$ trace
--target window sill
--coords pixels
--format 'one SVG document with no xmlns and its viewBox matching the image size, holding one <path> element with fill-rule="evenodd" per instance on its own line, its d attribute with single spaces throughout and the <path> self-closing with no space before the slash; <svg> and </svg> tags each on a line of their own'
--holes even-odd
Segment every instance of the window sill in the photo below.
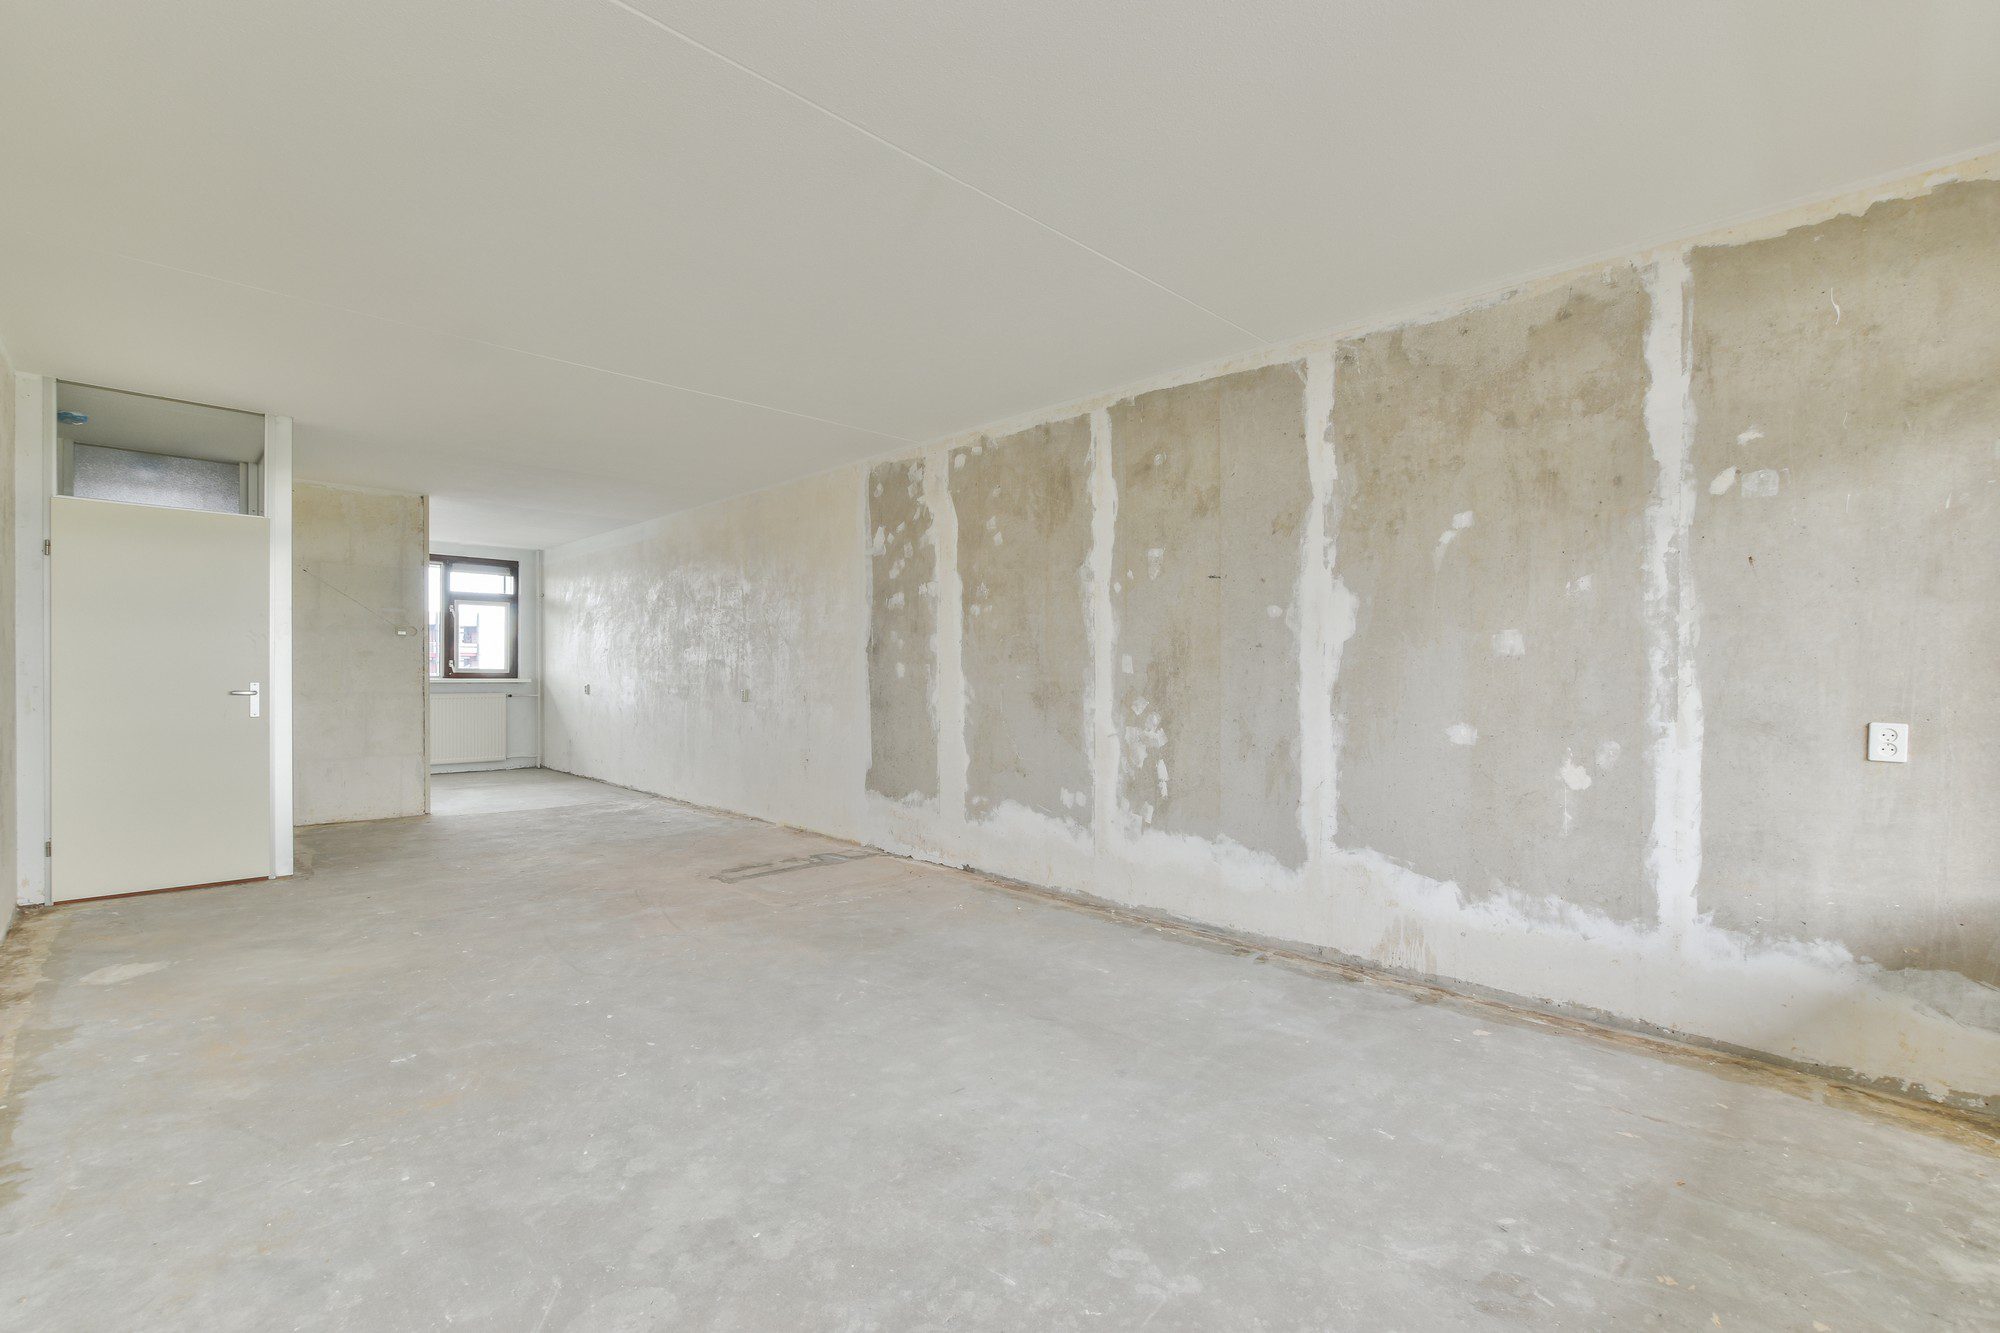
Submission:
<svg viewBox="0 0 2000 1333">
<path fill-rule="evenodd" d="M 440 677 L 427 677 L 427 683 L 432 686 L 520 685 L 535 683 L 531 678 L 462 677 L 449 678 Z"/>
</svg>

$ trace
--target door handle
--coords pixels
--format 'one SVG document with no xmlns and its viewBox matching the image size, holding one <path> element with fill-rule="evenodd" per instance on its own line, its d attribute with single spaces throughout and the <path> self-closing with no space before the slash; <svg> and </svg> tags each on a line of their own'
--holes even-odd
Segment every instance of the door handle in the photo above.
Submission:
<svg viewBox="0 0 2000 1333">
<path fill-rule="evenodd" d="M 248 689 L 228 690 L 229 695 L 237 697 L 247 697 L 251 700 L 249 716 L 255 718 L 261 716 L 260 703 L 260 682 L 253 682 Z"/>
</svg>

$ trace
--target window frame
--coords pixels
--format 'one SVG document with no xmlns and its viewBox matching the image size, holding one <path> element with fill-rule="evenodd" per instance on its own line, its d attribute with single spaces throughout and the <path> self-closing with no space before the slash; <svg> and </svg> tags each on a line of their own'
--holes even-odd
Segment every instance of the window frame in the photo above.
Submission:
<svg viewBox="0 0 2000 1333">
<path fill-rule="evenodd" d="M 520 631 L 520 600 L 521 584 L 519 562 L 495 558 L 459 556 L 433 553 L 428 558 L 426 582 L 429 566 L 442 566 L 440 585 L 441 590 L 439 675 L 428 677 L 434 681 L 510 680 L 518 678 Z M 461 602 L 506 606 L 509 610 L 509 638 L 506 667 L 499 670 L 466 670 L 455 667 L 456 605 Z M 454 593 L 451 588 L 451 578 L 454 567 L 470 567 L 505 573 L 511 580 L 513 593 Z"/>
</svg>

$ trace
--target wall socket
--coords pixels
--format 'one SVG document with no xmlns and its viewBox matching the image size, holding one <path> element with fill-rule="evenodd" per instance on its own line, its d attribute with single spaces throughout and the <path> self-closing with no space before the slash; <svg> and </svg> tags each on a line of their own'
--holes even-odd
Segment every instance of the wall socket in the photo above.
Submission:
<svg viewBox="0 0 2000 1333">
<path fill-rule="evenodd" d="M 582 687 L 582 693 L 585 695 L 591 695 L 591 685 L 587 683 Z"/>
<path fill-rule="evenodd" d="M 1893 722 L 1877 722 L 1868 724 L 1868 742 L 1867 757 L 1870 761 L 1898 763 L 1908 762 L 1910 750 L 1910 728 L 1907 723 Z"/>
</svg>

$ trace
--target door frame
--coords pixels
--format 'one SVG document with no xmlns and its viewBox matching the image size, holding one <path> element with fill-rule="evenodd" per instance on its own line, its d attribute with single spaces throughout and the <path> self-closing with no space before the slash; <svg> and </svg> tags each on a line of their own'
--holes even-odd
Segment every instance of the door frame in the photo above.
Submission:
<svg viewBox="0 0 2000 1333">
<path fill-rule="evenodd" d="M 15 409 L 12 457 L 3 461 L 12 474 L 12 586 L 1 590 L 8 598 L 13 641 L 11 804 L 4 819 L 14 832 L 13 901 L 20 906 L 43 906 L 52 903 L 48 843 L 50 835 L 50 680 L 49 563 L 50 503 L 56 491 L 57 430 L 57 379 L 44 374 L 14 373 Z M 269 661 L 264 681 L 270 751 L 271 875 L 274 880 L 293 874 L 292 595 L 292 422 L 289 417 L 264 414 L 264 457 L 259 471 L 269 535 Z"/>
</svg>

